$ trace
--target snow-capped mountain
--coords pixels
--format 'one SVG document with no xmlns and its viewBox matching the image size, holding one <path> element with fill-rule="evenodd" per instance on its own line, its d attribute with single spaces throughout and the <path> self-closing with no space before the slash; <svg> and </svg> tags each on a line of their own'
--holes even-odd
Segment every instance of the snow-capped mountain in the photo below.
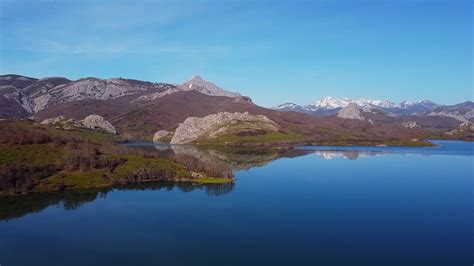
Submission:
<svg viewBox="0 0 474 266">
<path fill-rule="evenodd" d="M 440 105 L 428 100 L 413 102 L 405 101 L 398 104 L 388 100 L 369 99 L 363 98 L 354 99 L 346 98 L 325 97 L 310 104 L 303 106 L 292 103 L 286 103 L 273 108 L 273 109 L 283 111 L 292 111 L 308 113 L 315 115 L 329 115 L 337 113 L 341 109 L 353 103 L 362 108 L 377 108 L 393 114 L 402 115 L 407 115 L 422 114 L 431 111 L 440 106 Z"/>
<path fill-rule="evenodd" d="M 351 103 L 356 103 L 360 107 L 364 107 L 370 105 L 385 108 L 395 107 L 396 104 L 388 100 L 374 100 L 361 98 L 357 99 L 341 98 L 327 97 L 318 100 L 311 104 L 306 106 L 313 109 L 325 108 L 323 109 L 330 109 L 341 108 L 345 107 Z"/>
<path fill-rule="evenodd" d="M 285 103 L 273 108 L 274 109 L 280 111 L 293 111 L 305 113 L 311 113 L 311 111 L 305 107 L 302 106 L 297 104 L 291 103 Z"/>
</svg>

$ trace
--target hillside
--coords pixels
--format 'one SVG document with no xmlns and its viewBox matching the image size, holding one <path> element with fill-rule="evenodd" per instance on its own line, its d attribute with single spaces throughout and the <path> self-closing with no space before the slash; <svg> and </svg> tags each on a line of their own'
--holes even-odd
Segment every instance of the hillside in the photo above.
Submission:
<svg viewBox="0 0 474 266">
<path fill-rule="evenodd" d="M 158 83 L 120 78 L 107 79 L 85 78 L 74 81 L 59 77 L 38 79 L 14 75 L 0 76 L 0 118 L 17 119 L 29 118 L 39 122 L 49 118 L 54 118 L 61 115 L 74 120 L 81 120 L 90 115 L 99 115 L 111 123 L 122 137 L 129 139 L 151 139 L 157 130 L 175 131 L 181 123 L 190 117 L 203 117 L 221 112 L 242 113 L 247 112 L 251 115 L 262 115 L 277 123 L 282 134 L 297 134 L 300 142 L 318 144 L 339 144 L 343 145 L 362 143 L 370 145 L 382 144 L 403 145 L 419 144 L 412 140 L 427 137 L 446 138 L 445 132 L 459 128 L 460 120 L 448 114 L 460 109 L 463 115 L 472 115 L 472 105 L 464 104 L 453 111 L 444 107 L 437 107 L 438 113 L 402 115 L 393 114 L 389 109 L 416 105 L 403 103 L 398 106 L 388 101 L 370 100 L 362 100 L 352 101 L 329 98 L 314 104 L 326 110 L 323 116 L 315 115 L 311 111 L 270 109 L 255 105 L 250 98 L 225 90 L 197 75 L 181 84 Z M 468 139 L 472 138 L 472 133 L 463 131 L 463 135 L 456 135 L 457 138 Z M 416 104 L 433 108 L 438 105 L 425 101 Z M 339 114 L 349 103 L 352 109 L 347 115 Z M 297 109 L 296 105 L 286 104 L 286 108 Z M 358 119 L 354 119 L 353 113 L 357 113 Z"/>
</svg>

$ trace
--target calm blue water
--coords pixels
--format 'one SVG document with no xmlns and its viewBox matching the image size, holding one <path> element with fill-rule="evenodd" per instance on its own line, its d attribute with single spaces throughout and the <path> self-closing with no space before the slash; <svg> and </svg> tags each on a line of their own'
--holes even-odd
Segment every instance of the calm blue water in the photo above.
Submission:
<svg viewBox="0 0 474 266">
<path fill-rule="evenodd" d="M 473 144 L 464 142 L 437 142 L 442 148 L 373 148 L 307 147 L 274 157 L 268 155 L 252 157 L 250 162 L 234 162 L 231 167 L 237 171 L 235 185 L 224 187 L 189 187 L 157 184 L 105 191 L 55 193 L 10 200 L 0 199 L 0 262 L 1 266 L 20 265 L 446 265 L 470 265 L 474 264 L 473 193 L 473 173 L 474 169 Z"/>
</svg>

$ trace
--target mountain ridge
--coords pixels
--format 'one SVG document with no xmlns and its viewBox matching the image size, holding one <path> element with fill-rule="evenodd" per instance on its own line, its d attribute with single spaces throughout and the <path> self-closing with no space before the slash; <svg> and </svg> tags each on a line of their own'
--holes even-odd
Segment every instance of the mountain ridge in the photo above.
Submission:
<svg viewBox="0 0 474 266">
<path fill-rule="evenodd" d="M 138 95 L 130 101 L 147 102 L 166 95 L 182 91 L 189 91 L 193 90 L 206 95 L 215 96 L 223 96 L 235 98 L 243 97 L 238 93 L 225 90 L 211 82 L 205 80 L 201 77 L 196 75 L 181 84 L 176 85 L 167 83 L 143 81 L 133 79 L 117 78 L 112 78 L 104 79 L 92 77 L 87 77 L 74 80 L 70 80 L 64 77 L 47 77 L 39 79 L 15 74 L 8 74 L 4 75 L 0 75 L 0 96 L 4 96 L 2 100 L 4 106 L 11 106 L 9 112 L 0 112 L 0 118 L 4 118 L 9 115 L 14 118 L 17 117 L 27 117 L 50 107 L 70 102 L 74 102 L 84 100 L 102 100 L 106 101 L 130 95 Z"/>
<path fill-rule="evenodd" d="M 125 139 L 151 139 L 158 130 L 174 131 L 187 117 L 203 117 L 221 112 L 242 113 L 247 112 L 252 115 L 264 115 L 281 126 L 281 134 L 301 134 L 306 139 L 316 140 L 320 143 L 349 143 L 353 142 L 373 144 L 387 139 L 391 141 L 403 139 L 403 143 L 427 135 L 442 135 L 445 131 L 457 129 L 464 120 L 457 119 L 459 115 L 466 116 L 468 121 L 474 120 L 471 105 L 461 105 L 437 111 L 431 115 L 393 114 L 391 108 L 395 108 L 391 101 L 358 99 L 359 106 L 354 101 L 351 108 L 337 116 L 343 108 L 330 103 L 336 98 L 328 98 L 319 105 L 333 107 L 317 109 L 323 115 L 315 115 L 314 111 L 302 107 L 295 112 L 284 112 L 256 105 L 247 97 L 224 89 L 196 75 L 181 84 L 175 84 L 119 78 L 102 79 L 91 77 L 75 80 L 59 77 L 54 77 L 39 79 L 14 75 L 2 75 L 0 79 L 0 119 L 32 119 L 38 121 L 63 115 L 68 119 L 81 120 L 90 115 L 99 115 L 111 123 Z M 289 103 L 285 105 L 292 111 L 299 105 Z M 431 102 L 422 100 L 421 104 L 430 106 Z M 403 106 L 408 107 L 414 105 L 404 101 Z M 412 128 L 407 128 L 402 125 L 417 125 Z M 342 103 L 350 102 L 347 98 Z"/>
<path fill-rule="evenodd" d="M 377 108 L 396 115 L 410 115 L 423 114 L 442 106 L 442 105 L 426 99 L 414 102 L 408 101 L 403 101 L 399 103 L 396 103 L 386 99 L 385 100 L 361 98 L 353 99 L 345 97 L 339 98 L 328 96 L 317 100 L 310 104 L 306 105 L 300 105 L 292 103 L 285 103 L 271 108 L 275 110 L 302 112 L 315 115 L 327 115 L 336 114 L 341 109 L 352 103 L 357 104 L 359 108 L 372 107 Z"/>
</svg>

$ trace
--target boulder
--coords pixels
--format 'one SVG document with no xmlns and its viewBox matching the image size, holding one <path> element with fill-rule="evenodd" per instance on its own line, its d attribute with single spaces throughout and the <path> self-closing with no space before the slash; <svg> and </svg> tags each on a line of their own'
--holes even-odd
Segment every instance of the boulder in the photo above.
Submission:
<svg viewBox="0 0 474 266">
<path fill-rule="evenodd" d="M 95 115 L 90 115 L 80 121 L 83 126 L 90 129 L 96 129 L 112 134 L 117 134 L 117 132 L 113 125 L 102 117 L 103 116 Z"/>
<path fill-rule="evenodd" d="M 82 128 L 83 126 L 81 123 L 72 119 L 69 119 L 64 116 L 61 115 L 54 118 L 50 118 L 44 120 L 39 124 L 53 127 L 57 129 L 68 130 L 73 130 L 77 128 Z"/>
<path fill-rule="evenodd" d="M 239 122 L 244 122 L 249 128 L 256 129 L 260 129 L 264 131 L 278 131 L 278 125 L 267 117 L 262 115 L 252 115 L 247 112 L 241 113 L 219 112 L 221 113 L 214 114 L 201 118 L 193 117 L 189 117 L 182 123 L 179 126 L 176 130 L 171 141 L 171 144 L 181 144 L 190 143 L 202 137 L 215 138 L 226 133 L 229 128 Z"/>
<path fill-rule="evenodd" d="M 66 120 L 66 117 L 61 115 L 62 116 L 58 116 L 54 118 L 50 118 L 46 119 L 39 123 L 42 125 L 53 125 L 65 120 Z"/>
<path fill-rule="evenodd" d="M 406 122 L 402 122 L 402 124 L 401 124 L 403 127 L 412 129 L 415 128 L 419 128 L 421 127 L 417 122 L 413 121 L 408 121 Z"/>
<path fill-rule="evenodd" d="M 164 130 L 160 130 L 155 133 L 153 138 L 153 142 L 160 142 L 161 139 L 170 135 L 171 135 L 171 132 Z"/>
</svg>

